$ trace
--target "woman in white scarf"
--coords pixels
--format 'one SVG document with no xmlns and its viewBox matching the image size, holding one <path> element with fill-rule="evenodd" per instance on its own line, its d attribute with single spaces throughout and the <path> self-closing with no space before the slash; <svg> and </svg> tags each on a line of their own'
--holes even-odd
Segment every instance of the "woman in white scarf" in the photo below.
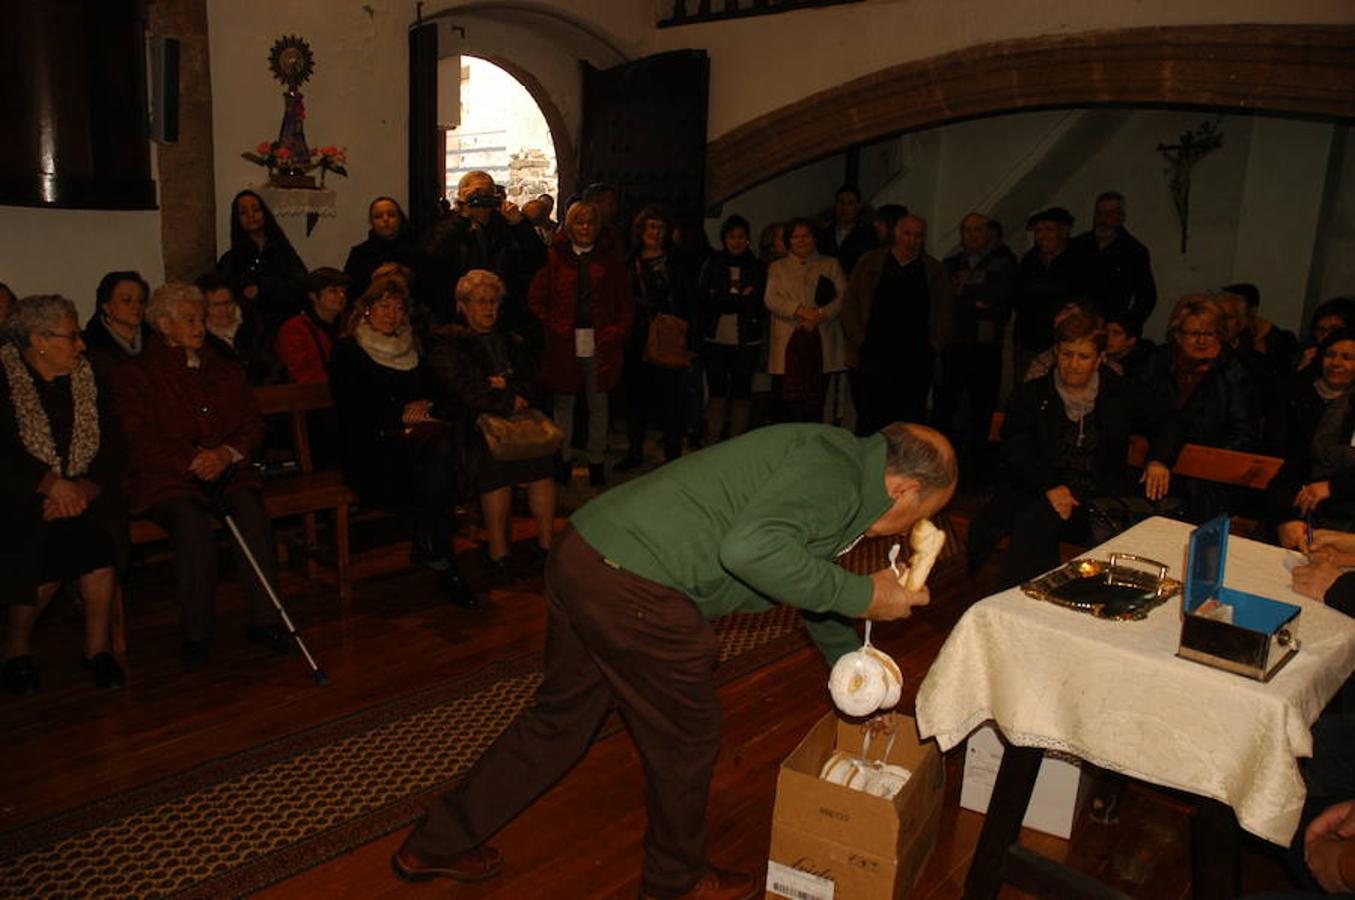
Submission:
<svg viewBox="0 0 1355 900">
<path fill-rule="evenodd" d="M 445 594 L 450 601 L 469 608 L 479 605 L 476 597 L 462 577 L 451 554 L 461 440 L 454 411 L 444 404 L 434 404 L 435 391 L 408 316 L 409 292 L 404 282 L 394 278 L 375 279 L 355 304 L 345 337 L 336 343 L 331 359 L 329 376 L 339 422 L 339 450 L 345 481 L 366 504 L 400 513 L 408 519 L 412 536 L 411 563 L 440 573 Z"/>
<path fill-rule="evenodd" d="M 7 632 L 3 652 L 3 681 L 14 694 L 30 693 L 39 687 L 38 671 L 28 649 L 34 622 L 64 580 L 77 580 L 85 608 L 85 662 L 100 687 L 121 687 L 124 672 L 110 652 L 110 619 L 114 589 L 112 540 L 95 511 L 101 494 L 115 483 L 119 472 L 104 442 L 106 415 L 85 350 L 73 303 L 62 296 L 28 296 L 16 304 L 7 323 L 12 340 L 0 348 L 0 453 L 7 462 L 0 470 L 0 493 L 5 494 L 7 513 L 0 524 L 0 563 L 4 571 L 9 603 Z"/>
</svg>

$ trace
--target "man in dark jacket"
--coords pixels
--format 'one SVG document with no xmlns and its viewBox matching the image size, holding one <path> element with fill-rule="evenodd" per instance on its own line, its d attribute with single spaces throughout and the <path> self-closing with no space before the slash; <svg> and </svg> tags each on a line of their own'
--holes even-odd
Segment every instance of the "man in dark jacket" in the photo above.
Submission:
<svg viewBox="0 0 1355 900">
<path fill-rule="evenodd" d="M 532 224 L 514 204 L 501 199 L 491 175 L 482 171 L 473 171 L 463 175 L 458 185 L 456 206 L 451 215 L 434 224 L 423 241 L 432 285 L 429 294 L 435 326 L 453 322 L 456 314 L 453 290 L 460 277 L 473 268 L 492 271 L 503 280 L 507 289 L 500 318 L 505 328 L 525 336 L 537 334 L 538 328 L 526 311 L 526 292 L 533 276 L 545 263 L 545 249 Z"/>
<path fill-rule="evenodd" d="M 849 275 L 861 255 L 879 245 L 872 222 L 860 220 L 862 207 L 860 191 L 853 185 L 848 184 L 840 187 L 834 195 L 834 223 L 820 231 L 816 238 L 817 250 L 821 255 L 836 257 L 845 274 Z"/>
<path fill-rule="evenodd" d="M 546 673 L 534 703 L 516 719 L 456 788 L 437 801 L 391 861 L 396 874 L 410 881 L 440 876 L 468 882 L 494 877 L 502 867 L 501 855 L 484 843 L 566 773 L 587 750 L 594 732 L 617 703 L 647 769 L 645 857 L 641 895 L 744 899 L 763 893 L 752 876 L 714 870 L 706 857 L 706 808 L 711 776 L 720 746 L 720 709 L 713 676 L 719 646 L 707 620 L 734 611 L 757 612 L 781 602 L 804 609 L 809 633 L 830 664 L 860 645 L 850 618 L 899 619 L 929 599 L 925 591 L 907 592 L 887 567 L 870 576 L 850 574 L 832 561 L 861 535 L 899 534 L 940 509 L 954 492 L 955 456 L 942 435 L 924 427 L 897 423 L 865 439 L 823 424 L 787 424 L 762 428 L 687 456 L 603 494 L 580 510 L 552 548 L 545 577 L 548 624 Z"/>
<path fill-rule="evenodd" d="M 985 480 L 989 467 L 982 461 L 989 449 L 988 432 L 1000 389 L 1004 331 L 1009 319 L 1018 266 L 1015 256 L 1001 240 L 1000 225 L 976 211 L 966 216 L 961 222 L 961 250 L 944 261 L 953 297 L 955 333 L 942 358 L 942 372 L 934 409 L 934 422 L 955 441 L 965 476 Z M 954 421 L 963 407 L 967 411 L 962 422 Z"/>
<path fill-rule="evenodd" d="M 1151 314 L 1158 298 L 1148 249 L 1125 229 L 1126 210 L 1123 194 L 1108 190 L 1097 197 L 1093 215 L 1093 229 L 1078 236 L 1070 242 L 1070 252 L 1082 260 L 1088 281 L 1087 291 L 1099 314 L 1106 318 L 1128 314 L 1133 315 L 1143 324 Z"/>
<path fill-rule="evenodd" d="M 1032 359 L 1053 344 L 1054 316 L 1068 301 L 1085 297 L 1089 286 L 1084 260 L 1069 251 L 1069 237 L 1074 218 L 1065 208 L 1055 206 L 1030 215 L 1026 226 L 1033 234 L 1033 246 L 1021 260 L 1014 306 L 1013 369 L 1016 383 L 1022 381 Z"/>
</svg>

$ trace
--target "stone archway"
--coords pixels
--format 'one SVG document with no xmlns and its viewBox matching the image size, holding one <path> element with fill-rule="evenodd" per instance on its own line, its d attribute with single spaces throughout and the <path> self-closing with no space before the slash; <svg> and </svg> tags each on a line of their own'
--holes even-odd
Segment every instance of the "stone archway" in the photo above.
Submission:
<svg viewBox="0 0 1355 900">
<path fill-rule="evenodd" d="M 707 199 L 713 205 L 800 165 L 876 139 L 958 120 L 1029 109 L 1121 104 L 1184 106 L 1355 119 L 1355 26 L 1226 25 L 1143 28 L 1016 40 L 979 46 L 891 67 L 808 97 L 750 121 L 707 144 Z"/>
<path fill-rule="evenodd" d="M 576 149 L 569 136 L 568 128 L 558 107 L 537 78 L 520 66 L 502 56 L 465 51 L 465 55 L 472 55 L 485 60 L 504 70 L 525 88 L 546 120 L 555 152 L 558 177 L 558 193 L 561 201 L 575 192 L 578 168 Z"/>
</svg>

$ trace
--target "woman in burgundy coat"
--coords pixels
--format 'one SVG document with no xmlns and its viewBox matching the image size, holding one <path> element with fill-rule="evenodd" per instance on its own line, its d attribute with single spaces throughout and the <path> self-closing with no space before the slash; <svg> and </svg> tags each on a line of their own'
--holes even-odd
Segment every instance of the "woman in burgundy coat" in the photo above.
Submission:
<svg viewBox="0 0 1355 900">
<path fill-rule="evenodd" d="M 169 283 L 155 290 L 145 316 L 155 330 L 140 355 L 115 371 L 114 403 L 124 437 L 128 460 L 125 484 L 132 512 L 157 522 L 169 535 L 182 614 L 184 663 L 192 669 L 205 665 L 210 650 L 217 553 L 210 493 L 218 490 L 264 573 L 276 585 L 275 543 L 255 472 L 249 464 L 262 448 L 266 429 L 241 365 L 205 343 L 205 299 L 192 284 Z M 278 627 L 276 610 L 235 543 L 237 570 L 250 603 L 249 638 L 282 655 L 293 650 L 287 633 Z"/>
<path fill-rule="evenodd" d="M 616 248 L 609 246 L 610 236 L 601 232 L 598 206 L 585 200 L 571 206 L 564 225 L 549 252 L 546 266 L 535 274 L 529 293 L 530 311 L 545 322 L 545 342 L 541 378 L 546 389 L 556 395 L 555 420 L 565 434 L 564 453 L 568 456 L 572 438 L 575 396 L 582 391 L 587 395 L 589 418 L 587 454 L 591 482 L 597 486 L 604 482 L 604 459 L 608 421 L 608 393 L 620 382 L 625 339 L 634 321 L 634 308 L 627 273 Z"/>
</svg>

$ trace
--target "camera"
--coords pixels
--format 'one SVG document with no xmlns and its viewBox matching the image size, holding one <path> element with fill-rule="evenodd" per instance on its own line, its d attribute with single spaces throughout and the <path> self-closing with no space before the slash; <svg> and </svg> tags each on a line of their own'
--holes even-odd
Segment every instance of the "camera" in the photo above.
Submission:
<svg viewBox="0 0 1355 900">
<path fill-rule="evenodd" d="M 502 202 L 500 198 L 496 195 L 491 193 L 482 193 L 478 192 L 465 199 L 465 205 L 474 208 L 483 208 L 496 209 L 500 207 Z"/>
</svg>

